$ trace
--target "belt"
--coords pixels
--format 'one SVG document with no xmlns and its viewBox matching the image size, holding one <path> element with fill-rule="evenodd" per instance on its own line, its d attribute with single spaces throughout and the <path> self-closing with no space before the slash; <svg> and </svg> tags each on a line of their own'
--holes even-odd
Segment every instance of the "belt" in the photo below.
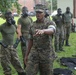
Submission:
<svg viewBox="0 0 76 75">
<path fill-rule="evenodd" d="M 38 47 L 34 47 L 35 49 L 40 50 L 46 50 L 48 48 L 44 47 L 42 48 Z"/>
</svg>

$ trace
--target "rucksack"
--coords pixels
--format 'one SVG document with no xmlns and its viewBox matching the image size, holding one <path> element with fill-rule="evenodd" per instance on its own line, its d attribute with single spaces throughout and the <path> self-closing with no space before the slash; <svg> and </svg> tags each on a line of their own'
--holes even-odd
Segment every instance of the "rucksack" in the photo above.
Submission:
<svg viewBox="0 0 76 75">
<path fill-rule="evenodd" d="M 61 65 L 67 66 L 68 67 L 72 69 L 76 69 L 76 58 L 67 57 L 64 57 L 60 58 L 60 61 Z"/>
<path fill-rule="evenodd" d="M 53 74 L 56 75 L 72 75 L 72 71 L 68 69 L 56 68 L 53 70 Z"/>
</svg>

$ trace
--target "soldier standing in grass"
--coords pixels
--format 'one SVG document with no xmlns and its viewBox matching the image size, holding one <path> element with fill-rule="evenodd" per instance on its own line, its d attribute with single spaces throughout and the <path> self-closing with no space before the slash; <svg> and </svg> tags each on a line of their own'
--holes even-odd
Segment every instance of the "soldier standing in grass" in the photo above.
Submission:
<svg viewBox="0 0 76 75">
<path fill-rule="evenodd" d="M 63 47 L 64 35 L 63 25 L 62 16 L 62 12 L 61 8 L 58 8 L 57 13 L 57 15 L 53 17 L 54 22 L 56 23 L 56 27 L 55 40 L 54 44 L 55 46 L 55 50 L 56 52 L 63 51 Z"/>
<path fill-rule="evenodd" d="M 23 57 L 23 61 L 24 63 L 24 58 L 26 53 L 28 42 L 28 37 L 29 29 L 32 24 L 33 21 L 32 20 L 28 15 L 28 11 L 27 7 L 24 6 L 22 9 L 22 15 L 18 20 L 18 24 L 17 31 L 19 40 L 22 35 L 23 39 L 24 37 L 25 43 L 21 41 L 21 48 Z M 24 67 L 25 69 L 25 64 Z"/>
<path fill-rule="evenodd" d="M 68 7 L 67 6 L 66 11 L 63 15 L 64 28 L 65 38 L 65 44 L 66 46 L 70 46 L 69 43 L 69 38 L 71 30 L 71 24 L 73 16 L 71 12 L 70 11 L 70 7 Z"/>
<path fill-rule="evenodd" d="M 22 67 L 17 54 L 17 50 L 13 48 L 14 36 L 14 35 L 16 31 L 15 21 L 13 19 L 12 13 L 10 12 L 6 12 L 5 15 L 6 22 L 1 25 L 0 27 L 0 31 L 2 35 L 2 43 L 3 43 L 9 47 L 5 48 L 2 46 L 1 47 L 1 52 L 2 56 L 1 59 L 1 63 L 4 73 L 4 75 L 13 75 L 11 74 L 11 70 L 10 63 L 11 63 L 16 70 L 18 74 L 19 75 L 25 75 L 25 73 Z"/>
<path fill-rule="evenodd" d="M 35 8 L 36 12 L 36 15 L 37 19 L 30 28 L 29 34 L 28 49 L 25 57 L 26 71 L 26 75 L 35 75 L 39 72 L 37 71 L 40 71 L 40 75 L 53 75 L 53 63 L 55 55 L 55 54 L 53 50 L 52 44 L 52 40 L 50 39 L 56 30 L 55 26 L 53 22 L 48 20 L 49 19 L 45 18 L 44 5 L 38 4 L 37 4 Z"/>
</svg>

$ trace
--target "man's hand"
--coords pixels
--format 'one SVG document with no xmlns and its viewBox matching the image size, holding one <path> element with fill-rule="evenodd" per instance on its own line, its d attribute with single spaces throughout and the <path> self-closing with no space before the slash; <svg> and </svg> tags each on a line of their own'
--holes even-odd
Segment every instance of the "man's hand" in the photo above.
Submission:
<svg viewBox="0 0 76 75">
<path fill-rule="evenodd" d="M 26 38 L 24 36 L 20 36 L 20 39 L 22 43 L 26 46 Z"/>
<path fill-rule="evenodd" d="M 37 29 L 35 30 L 36 34 L 35 32 L 34 36 L 38 36 L 44 34 L 44 30 Z"/>
<path fill-rule="evenodd" d="M 15 48 L 17 48 L 18 45 L 20 41 L 21 40 L 17 38 L 15 44 L 12 46 Z"/>
</svg>

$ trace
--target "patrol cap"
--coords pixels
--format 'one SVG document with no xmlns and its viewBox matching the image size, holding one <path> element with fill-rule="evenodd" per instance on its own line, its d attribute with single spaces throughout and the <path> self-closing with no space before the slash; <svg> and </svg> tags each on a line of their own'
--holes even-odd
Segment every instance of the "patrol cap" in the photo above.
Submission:
<svg viewBox="0 0 76 75">
<path fill-rule="evenodd" d="M 44 12 L 46 8 L 45 9 L 45 5 L 40 4 L 36 4 L 38 5 L 35 5 L 35 11 L 38 12 Z"/>
</svg>

